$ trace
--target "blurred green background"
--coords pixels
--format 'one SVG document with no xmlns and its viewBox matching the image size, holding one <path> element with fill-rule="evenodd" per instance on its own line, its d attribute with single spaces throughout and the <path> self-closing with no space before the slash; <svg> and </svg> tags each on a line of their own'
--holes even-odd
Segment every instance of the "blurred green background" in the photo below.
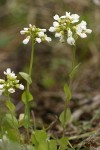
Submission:
<svg viewBox="0 0 100 150">
<path fill-rule="evenodd" d="M 79 39 L 77 45 L 77 60 L 82 63 L 74 84 L 73 87 L 74 91 L 83 91 L 88 92 L 99 91 L 99 87 L 98 83 L 100 80 L 100 52 L 100 2 L 96 0 L 25 0 L 0 0 L 0 78 L 3 77 L 3 71 L 9 67 L 17 73 L 20 71 L 24 71 L 27 72 L 28 70 L 29 61 L 31 49 L 31 44 L 25 45 L 22 44 L 22 40 L 24 39 L 24 36 L 20 35 L 20 31 L 24 27 L 28 27 L 29 23 L 34 24 L 38 27 L 48 29 L 51 25 L 52 27 L 53 17 L 55 14 L 64 15 L 66 11 L 79 14 L 81 16 L 81 20 L 83 19 L 87 21 L 89 28 L 93 30 L 92 34 L 85 39 Z M 52 37 L 53 41 L 50 43 L 43 43 L 35 45 L 35 54 L 33 72 L 33 83 L 30 90 L 34 93 L 34 97 L 39 98 L 43 92 L 48 91 L 58 92 L 63 91 L 63 85 L 67 78 L 67 74 L 69 69 L 71 65 L 72 53 L 71 47 L 66 44 L 59 43 L 59 40 L 54 38 L 54 35 L 48 32 L 48 35 Z M 19 100 L 18 96 L 19 95 L 15 94 L 16 99 Z"/>
</svg>

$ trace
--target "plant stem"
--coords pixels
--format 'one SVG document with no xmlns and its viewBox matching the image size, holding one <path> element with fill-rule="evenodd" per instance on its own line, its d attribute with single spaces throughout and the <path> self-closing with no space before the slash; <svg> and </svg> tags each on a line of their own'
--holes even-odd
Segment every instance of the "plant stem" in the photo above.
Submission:
<svg viewBox="0 0 100 150">
<path fill-rule="evenodd" d="M 32 75 L 32 69 L 33 65 L 34 53 L 34 37 L 32 35 L 31 39 L 32 37 L 32 45 L 31 56 L 30 61 L 29 74 L 30 78 Z M 27 117 L 27 126 L 29 129 L 30 125 L 30 105 L 28 99 L 28 95 L 27 97 L 27 101 L 25 113 Z M 30 88 L 29 90 L 29 86 L 30 86 L 28 82 L 27 83 L 27 90 L 29 93 Z"/>
<path fill-rule="evenodd" d="M 73 140 L 83 138 L 87 137 L 96 133 L 96 131 L 92 131 L 92 132 L 85 133 L 83 134 L 70 137 L 69 140 Z"/>
<path fill-rule="evenodd" d="M 63 135 L 64 137 L 66 126 L 66 116 L 67 110 L 69 107 L 69 105 L 70 99 L 66 98 L 65 102 L 64 115 L 64 120 L 63 131 Z M 72 72 L 74 68 L 76 63 L 75 52 L 76 54 L 76 46 L 74 46 L 72 50 L 73 54 L 72 59 L 72 65 L 71 70 Z M 69 75 L 69 85 L 68 85 L 71 92 L 72 86 L 72 78 L 70 76 L 70 72 Z"/>
<path fill-rule="evenodd" d="M 64 113 L 64 118 L 63 131 L 63 137 L 64 137 L 66 126 L 66 117 L 67 109 L 69 106 L 69 100 L 65 100 L 65 104 Z"/>
<path fill-rule="evenodd" d="M 74 68 L 76 64 L 76 46 L 73 46 L 72 52 L 73 54 L 72 64 L 72 68 L 70 69 L 74 69 Z"/>
<path fill-rule="evenodd" d="M 34 57 L 34 38 L 32 36 L 32 45 L 31 56 L 30 61 L 29 74 L 30 78 L 32 75 L 32 70 Z M 29 83 L 27 83 L 27 89 L 29 92 Z"/>
</svg>

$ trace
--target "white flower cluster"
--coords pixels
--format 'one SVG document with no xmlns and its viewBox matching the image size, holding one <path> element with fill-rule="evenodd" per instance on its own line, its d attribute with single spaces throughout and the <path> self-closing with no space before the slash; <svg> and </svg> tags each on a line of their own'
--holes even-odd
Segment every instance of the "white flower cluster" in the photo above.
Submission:
<svg viewBox="0 0 100 150">
<path fill-rule="evenodd" d="M 53 27 L 52 25 L 49 29 L 50 32 L 55 32 L 55 37 L 61 38 L 59 39 L 61 40 L 59 41 L 64 42 L 67 37 L 67 43 L 71 45 L 75 45 L 75 41 L 76 41 L 78 37 L 85 38 L 86 38 L 88 33 L 89 34 L 93 31 L 89 29 L 87 29 L 87 23 L 85 21 L 81 21 L 81 23 L 78 23 L 79 21 L 80 16 L 76 14 L 72 14 L 69 12 L 65 12 L 67 13 L 63 16 L 59 17 L 60 16 L 56 14 L 54 17 L 53 17 L 55 21 L 53 23 Z"/>
<path fill-rule="evenodd" d="M 50 42 L 51 40 L 52 39 L 45 34 L 46 30 L 46 29 L 35 28 L 37 27 L 34 25 L 33 26 L 30 24 L 29 23 L 29 28 L 25 28 L 19 32 L 21 33 L 20 34 L 24 35 L 25 34 L 28 36 L 23 40 L 23 44 L 27 44 L 32 36 L 33 39 L 34 37 L 34 42 L 41 43 L 43 41 L 45 41 Z"/>
<path fill-rule="evenodd" d="M 10 68 L 7 68 L 6 72 L 5 70 L 4 73 L 6 76 L 6 80 L 2 79 L 0 79 L 0 95 L 2 95 L 2 93 L 14 93 L 15 92 L 15 88 L 20 88 L 18 89 L 24 90 L 24 86 L 21 84 L 19 84 L 19 80 L 17 80 L 17 77 L 13 71 L 12 72 Z"/>
</svg>

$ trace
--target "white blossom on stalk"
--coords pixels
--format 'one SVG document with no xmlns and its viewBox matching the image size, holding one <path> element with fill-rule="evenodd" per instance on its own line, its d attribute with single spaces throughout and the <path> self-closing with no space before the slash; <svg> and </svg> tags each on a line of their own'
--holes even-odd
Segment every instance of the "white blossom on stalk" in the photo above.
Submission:
<svg viewBox="0 0 100 150">
<path fill-rule="evenodd" d="M 81 23 L 76 26 L 76 33 L 82 38 L 86 38 L 87 36 L 87 32 L 89 34 L 93 31 L 91 29 L 87 29 L 86 26 L 88 24 L 84 21 L 81 22 Z"/>
<path fill-rule="evenodd" d="M 36 38 L 36 42 L 39 43 L 43 42 L 42 41 L 41 38 Z"/>
<path fill-rule="evenodd" d="M 72 32 L 69 28 L 68 30 L 68 36 L 67 40 L 68 44 L 73 45 L 75 45 L 75 40 L 72 36 Z"/>
<path fill-rule="evenodd" d="M 4 79 L 0 79 L 0 94 L 1 96 L 4 92 L 4 95 L 6 93 L 10 93 L 8 94 L 13 93 L 15 92 L 15 88 L 20 88 L 18 89 L 24 90 L 24 86 L 21 84 L 19 84 L 19 79 L 18 81 L 17 77 L 13 71 L 12 72 L 10 68 L 7 68 L 5 72 L 4 70 L 4 75 L 6 75 L 5 81 Z"/>
<path fill-rule="evenodd" d="M 28 35 L 27 36 L 23 41 L 23 44 L 28 44 L 28 43 L 32 37 L 34 39 L 34 43 L 40 43 L 44 41 L 50 42 L 49 41 L 51 40 L 47 40 L 44 38 L 48 36 L 45 34 L 46 30 L 46 29 L 35 28 L 37 27 L 34 25 L 33 26 L 30 24 L 29 23 L 29 28 L 25 28 L 19 32 L 23 35 L 24 34 Z"/>
<path fill-rule="evenodd" d="M 56 30 L 53 26 L 49 28 L 50 33 L 51 32 L 55 32 Z"/>
<path fill-rule="evenodd" d="M 21 83 L 19 86 L 19 89 L 24 90 L 24 87 Z"/>
<path fill-rule="evenodd" d="M 40 37 L 44 36 L 44 32 L 39 32 L 38 35 Z"/>
<path fill-rule="evenodd" d="M 15 89 L 13 88 L 9 88 L 8 91 L 10 93 L 14 93 L 15 91 Z"/>
<path fill-rule="evenodd" d="M 27 44 L 29 42 L 30 38 L 30 36 L 27 36 L 26 39 L 23 40 L 23 44 Z"/>
<path fill-rule="evenodd" d="M 60 19 L 59 15 L 56 14 L 53 18 L 58 21 L 60 20 Z"/>
<path fill-rule="evenodd" d="M 0 84 L 0 89 L 1 89 L 5 86 L 3 84 Z"/>
<path fill-rule="evenodd" d="M 61 37 L 63 35 L 60 33 L 55 33 L 55 37 Z"/>
<path fill-rule="evenodd" d="M 13 78 L 15 78 L 18 77 L 14 75 L 16 74 L 12 71 L 12 73 L 10 68 L 7 68 L 5 72 L 4 70 L 4 74 L 7 75 L 8 79 L 9 77 Z"/>
<path fill-rule="evenodd" d="M 80 16 L 76 14 L 72 14 L 71 16 L 70 12 L 66 12 L 66 16 L 65 17 L 67 20 L 68 21 L 73 24 L 74 23 L 78 22 L 79 20 L 79 18 Z"/>
<path fill-rule="evenodd" d="M 45 39 L 47 42 L 51 42 L 51 38 L 46 36 L 45 35 Z"/>
<path fill-rule="evenodd" d="M 75 43 L 78 37 L 80 36 L 82 38 L 86 38 L 88 33 L 89 34 L 93 31 L 91 30 L 86 28 L 86 24 L 87 25 L 85 21 L 83 21 L 80 23 L 78 23 L 79 21 L 80 16 L 77 14 L 71 14 L 70 12 L 66 12 L 65 15 L 64 15 L 60 17 L 58 17 L 60 16 L 56 14 L 53 18 L 54 18 L 53 27 L 52 25 L 49 29 L 50 32 L 54 32 L 55 33 L 55 37 L 58 37 L 60 40 L 60 42 L 68 41 L 66 42 L 71 45 L 75 45 Z"/>
</svg>

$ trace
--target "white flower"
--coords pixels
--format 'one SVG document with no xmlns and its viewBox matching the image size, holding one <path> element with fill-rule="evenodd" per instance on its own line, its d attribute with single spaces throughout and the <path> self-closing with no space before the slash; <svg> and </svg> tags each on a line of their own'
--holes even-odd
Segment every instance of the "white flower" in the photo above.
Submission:
<svg viewBox="0 0 100 150">
<path fill-rule="evenodd" d="M 4 70 L 4 74 L 6 74 L 4 75 L 11 74 L 11 69 L 9 68 L 7 68 L 5 72 Z"/>
<path fill-rule="evenodd" d="M 65 15 L 60 17 L 61 19 L 65 19 L 67 17 Z"/>
<path fill-rule="evenodd" d="M 79 21 L 79 18 L 80 16 L 76 14 L 72 14 L 72 16 L 70 12 L 66 12 L 66 20 L 67 18 L 70 22 L 71 23 L 75 23 Z"/>
<path fill-rule="evenodd" d="M 47 42 L 51 42 L 53 40 L 51 38 L 46 36 L 45 39 Z"/>
<path fill-rule="evenodd" d="M 28 31 L 29 28 L 24 28 L 24 31 Z"/>
<path fill-rule="evenodd" d="M 1 89 L 5 86 L 3 84 L 0 84 L 0 89 Z"/>
<path fill-rule="evenodd" d="M 42 39 L 41 41 L 41 38 L 36 38 L 36 41 L 39 43 L 41 43 Z"/>
<path fill-rule="evenodd" d="M 4 70 L 4 74 L 7 75 L 8 79 L 9 77 L 13 78 L 15 78 L 18 77 L 14 75 L 16 74 L 12 71 L 12 73 L 10 68 L 7 68 L 5 72 Z"/>
<path fill-rule="evenodd" d="M 44 32 L 39 32 L 38 35 L 40 37 L 44 36 Z"/>
<path fill-rule="evenodd" d="M 69 37 L 68 39 L 67 37 L 67 43 L 71 45 L 75 45 L 75 39 L 73 37 Z"/>
<path fill-rule="evenodd" d="M 53 26 L 56 27 L 60 26 L 59 25 L 59 23 L 55 21 L 54 23 L 53 21 Z"/>
<path fill-rule="evenodd" d="M 70 19 L 71 17 L 70 12 L 66 12 L 66 18 Z"/>
<path fill-rule="evenodd" d="M 32 28 L 32 26 L 33 25 L 29 24 L 29 27 Z"/>
<path fill-rule="evenodd" d="M 23 40 L 23 44 L 27 44 L 29 42 L 30 38 L 30 36 L 27 36 L 26 39 Z"/>
<path fill-rule="evenodd" d="M 11 70 L 10 68 L 7 68 L 5 72 L 4 70 L 4 73 L 7 77 L 4 79 L 6 80 L 0 79 L 0 95 L 2 95 L 2 93 L 6 91 L 6 92 L 13 93 L 15 92 L 15 88 L 20 88 L 18 89 L 24 90 L 24 86 L 21 84 L 19 84 L 19 80 L 17 80 L 17 76 L 14 75 L 16 74 L 12 71 Z"/>
<path fill-rule="evenodd" d="M 76 26 L 76 33 L 82 38 L 86 38 L 87 36 L 86 32 L 87 33 L 89 34 L 93 31 L 91 29 L 87 29 L 86 27 L 87 23 L 85 21 L 81 21 L 81 23 Z"/>
<path fill-rule="evenodd" d="M 55 37 L 61 37 L 63 35 L 60 33 L 55 33 Z"/>
<path fill-rule="evenodd" d="M 15 91 L 15 89 L 13 88 L 9 88 L 8 91 L 10 93 L 14 93 Z"/>
<path fill-rule="evenodd" d="M 92 30 L 90 29 L 86 29 L 86 33 L 91 34 L 92 32 Z"/>
<path fill-rule="evenodd" d="M 30 38 L 33 38 L 34 36 L 34 45 L 37 41 L 37 43 L 42 43 L 40 42 L 44 41 L 44 39 L 46 35 L 47 34 L 43 34 L 46 32 L 46 29 L 35 28 L 37 27 L 34 25 L 29 24 L 29 28 L 25 28 L 21 31 L 19 32 L 22 34 L 24 34 L 29 35 L 23 40 L 23 44 L 27 44 L 29 42 Z M 45 41 L 49 41 L 51 40 L 47 40 Z"/>
<path fill-rule="evenodd" d="M 24 35 L 26 32 L 27 31 L 22 30 L 21 29 L 20 34 Z"/>
<path fill-rule="evenodd" d="M 76 14 L 72 14 L 71 17 L 71 23 L 75 23 L 79 21 L 80 16 Z"/>
<path fill-rule="evenodd" d="M 53 26 L 49 28 L 49 31 L 52 32 L 56 32 L 54 31 L 56 30 Z"/>
<path fill-rule="evenodd" d="M 72 32 L 69 27 L 68 32 L 68 34 L 67 43 L 71 45 L 75 45 L 75 40 L 72 36 Z"/>
<path fill-rule="evenodd" d="M 20 84 L 19 87 L 19 89 L 24 90 L 24 85 Z"/>
<path fill-rule="evenodd" d="M 53 18 L 58 21 L 60 20 L 60 17 L 56 14 Z"/>
<path fill-rule="evenodd" d="M 80 22 L 82 23 L 77 24 L 75 23 L 79 22 L 79 20 L 80 16 L 77 14 L 72 14 L 69 12 L 65 12 L 67 13 L 63 16 L 59 17 L 60 16 L 56 14 L 53 18 L 55 19 L 53 20 L 57 20 L 53 22 L 53 27 L 52 25 L 49 29 L 50 32 L 55 32 L 55 37 L 59 37 L 60 38 L 60 42 L 64 42 L 64 41 L 66 37 L 67 36 L 68 36 L 67 40 L 68 44 L 73 45 L 75 45 L 75 40 L 79 37 L 76 35 L 78 35 L 82 38 L 88 37 L 87 36 L 88 33 L 89 35 L 92 31 L 91 29 L 87 29 L 86 27 L 87 23 L 84 21 Z M 73 38 L 75 37 L 76 39 Z"/>
</svg>

